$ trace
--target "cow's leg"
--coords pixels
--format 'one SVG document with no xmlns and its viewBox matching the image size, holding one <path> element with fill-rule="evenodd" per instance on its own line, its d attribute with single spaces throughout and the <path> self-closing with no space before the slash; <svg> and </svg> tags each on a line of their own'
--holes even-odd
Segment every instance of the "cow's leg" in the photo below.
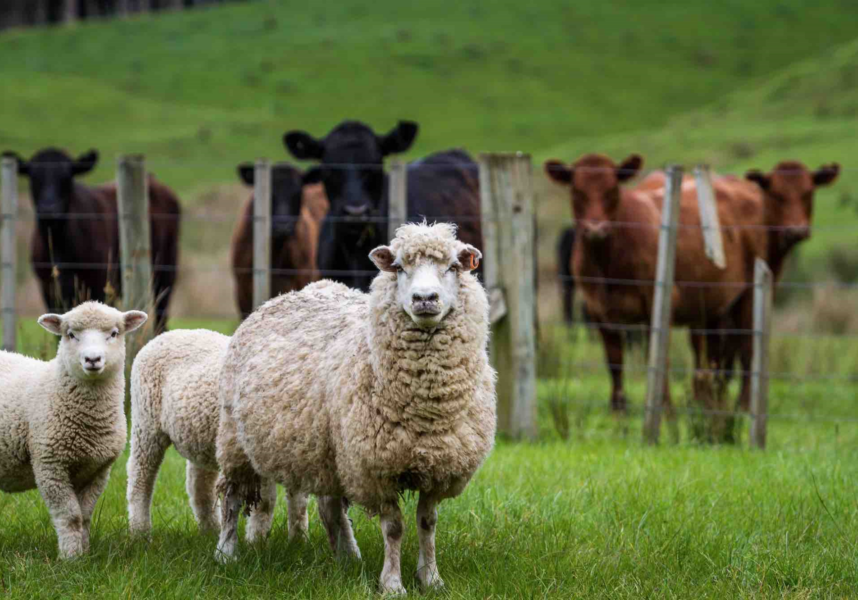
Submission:
<svg viewBox="0 0 858 600">
<path fill-rule="evenodd" d="M 419 551 L 417 569 L 417 578 L 420 585 L 423 590 L 443 588 L 444 583 L 438 572 L 435 554 L 435 532 L 437 521 L 437 499 L 429 494 L 421 493 L 417 508 L 417 525 L 419 544 Z"/>
<path fill-rule="evenodd" d="M 621 332 L 611 330 L 600 326 L 599 331 L 602 337 L 606 360 L 612 381 L 612 390 L 610 404 L 611 409 L 616 412 L 626 412 L 627 408 L 627 403 L 623 388 L 623 340 Z"/>
<path fill-rule="evenodd" d="M 220 527 L 216 510 L 217 496 L 215 488 L 219 472 L 202 468 L 187 460 L 186 475 L 186 488 L 195 518 L 200 530 L 204 532 L 213 531 L 218 531 Z"/>
<path fill-rule="evenodd" d="M 751 375 L 753 348 L 753 333 L 743 333 L 735 336 L 736 340 L 733 346 L 739 356 L 741 367 L 741 388 L 738 405 L 742 411 L 748 411 L 750 407 Z M 736 310 L 737 328 L 750 332 L 753 328 L 753 293 L 744 293 Z"/>
<path fill-rule="evenodd" d="M 380 578 L 380 591 L 386 595 L 402 595 L 407 594 L 401 579 L 401 543 L 404 530 L 402 516 L 398 503 L 392 503 L 383 507 L 380 516 L 381 531 L 384 537 L 385 553 L 383 569 Z"/>
</svg>

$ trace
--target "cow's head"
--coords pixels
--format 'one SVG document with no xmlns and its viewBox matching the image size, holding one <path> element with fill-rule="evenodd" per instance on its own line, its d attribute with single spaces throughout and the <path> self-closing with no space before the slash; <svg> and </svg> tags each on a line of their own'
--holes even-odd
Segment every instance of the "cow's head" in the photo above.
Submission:
<svg viewBox="0 0 858 600">
<path fill-rule="evenodd" d="M 285 134 L 284 141 L 287 148 L 294 157 L 301 160 L 318 160 L 321 165 L 321 177 L 330 205 L 330 216 L 359 220 L 379 215 L 385 191 L 383 160 L 385 156 L 403 152 L 411 148 L 418 131 L 418 124 L 403 120 L 386 135 L 378 135 L 365 124 L 355 121 L 344 121 L 322 139 L 318 139 L 303 131 L 292 131 Z"/>
<path fill-rule="evenodd" d="M 276 239 L 289 237 L 294 233 L 297 222 L 299 218 L 302 204 L 302 190 L 304 185 L 318 182 L 318 170 L 312 169 L 304 173 L 289 163 L 278 163 L 271 166 L 271 221 L 272 237 Z M 247 185 L 253 188 L 255 181 L 255 167 L 253 163 L 247 162 L 238 165 L 237 170 L 239 177 Z"/>
<path fill-rule="evenodd" d="M 91 150 L 73 159 L 64 151 L 54 148 L 48 148 L 37 152 L 28 162 L 13 152 L 5 152 L 3 156 L 11 156 L 17 160 L 19 174 L 30 178 L 31 191 L 37 216 L 45 218 L 65 214 L 68 210 L 72 195 L 75 177 L 90 172 L 98 163 L 98 151 Z"/>
<path fill-rule="evenodd" d="M 836 162 L 822 166 L 814 172 L 809 171 L 800 161 L 781 161 L 768 175 L 754 169 L 746 173 L 747 179 L 756 183 L 764 191 L 765 201 L 766 224 L 776 228 L 773 231 L 779 251 L 786 252 L 796 244 L 810 237 L 814 192 L 817 187 L 831 184 L 839 175 L 839 166 Z"/>
<path fill-rule="evenodd" d="M 610 234 L 620 200 L 620 184 L 629 180 L 637 174 L 643 163 L 643 159 L 638 154 L 632 154 L 618 165 L 606 156 L 598 154 L 589 154 L 582 157 L 569 167 L 557 160 L 547 160 L 544 166 L 547 175 L 554 181 L 571 187 L 571 203 L 577 230 L 585 241 L 594 242 L 606 239 Z"/>
</svg>

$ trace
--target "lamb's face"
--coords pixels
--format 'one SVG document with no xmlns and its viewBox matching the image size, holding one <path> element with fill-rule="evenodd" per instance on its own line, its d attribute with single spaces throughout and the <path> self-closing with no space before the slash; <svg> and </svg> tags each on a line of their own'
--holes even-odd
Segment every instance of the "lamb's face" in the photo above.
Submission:
<svg viewBox="0 0 858 600">
<path fill-rule="evenodd" d="M 397 283 L 396 298 L 398 305 L 419 328 L 430 329 L 435 327 L 457 306 L 460 283 L 459 274 L 475 269 L 481 257 L 481 252 L 472 246 L 454 240 L 444 252 L 408 252 L 407 248 L 399 247 L 395 253 L 392 247 L 382 246 L 372 251 L 370 257 L 380 270 L 396 274 Z"/>
<path fill-rule="evenodd" d="M 58 355 L 63 362 L 65 368 L 72 376 L 87 380 L 95 380 L 107 377 L 123 369 L 125 360 L 125 334 L 135 330 L 145 323 L 147 319 L 146 313 L 139 311 L 130 311 L 123 313 L 111 307 L 95 302 L 86 302 L 63 315 L 47 314 L 40 317 L 39 324 L 48 331 L 61 337 Z"/>
</svg>

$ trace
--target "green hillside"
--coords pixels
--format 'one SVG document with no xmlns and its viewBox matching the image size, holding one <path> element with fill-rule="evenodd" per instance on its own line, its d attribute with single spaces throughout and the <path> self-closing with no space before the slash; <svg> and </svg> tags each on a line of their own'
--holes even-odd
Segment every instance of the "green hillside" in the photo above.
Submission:
<svg viewBox="0 0 858 600">
<path fill-rule="evenodd" d="M 557 0 L 529 3 L 501 0 L 488 4 L 476 0 L 410 3 L 386 0 L 370 3 L 351 0 L 316 5 L 291 0 L 280 2 L 255 2 L 191 12 L 38 31 L 8 32 L 0 35 L 0 70 L 4 78 L 0 101 L 0 145 L 28 152 L 50 143 L 80 151 L 95 145 L 107 159 L 94 178 L 110 177 L 112 155 L 129 151 L 144 151 L 161 177 L 185 193 L 218 181 L 234 181 L 233 164 L 258 155 L 285 156 L 280 140 L 283 131 L 297 126 L 320 134 L 345 117 L 364 119 L 379 128 L 388 128 L 400 117 L 419 120 L 423 127 L 413 156 L 456 144 L 475 151 L 517 149 L 536 152 L 573 140 L 662 128 L 677 116 L 720 101 L 737 88 L 765 79 L 792 63 L 832 49 L 856 36 L 858 15 L 845 0 L 767 0 L 756 2 L 647 1 L 617 0 L 572 5 Z"/>
</svg>

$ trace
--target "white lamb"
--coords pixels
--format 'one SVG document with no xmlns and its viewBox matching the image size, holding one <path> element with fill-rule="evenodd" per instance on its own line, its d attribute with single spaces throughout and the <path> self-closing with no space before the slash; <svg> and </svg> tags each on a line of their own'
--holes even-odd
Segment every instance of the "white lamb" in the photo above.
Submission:
<svg viewBox="0 0 858 600">
<path fill-rule="evenodd" d="M 111 466 L 126 446 L 126 421 L 123 408 L 125 392 L 125 335 L 143 325 L 147 319 L 146 313 L 134 311 L 123 312 L 91 300 L 62 315 L 46 314 L 39 318 L 39 325 L 61 338 L 56 359 L 46 362 L 7 352 L 0 352 L 0 490 L 11 493 L 38 488 L 48 508 L 57 533 L 60 558 L 74 557 L 88 551 L 90 523 L 94 508 L 108 481 Z"/>
<path fill-rule="evenodd" d="M 215 488 L 218 472 L 216 457 L 216 445 L 220 408 L 218 385 L 220 369 L 231 338 L 208 330 L 176 330 L 160 335 L 145 346 L 135 359 L 131 376 L 131 408 L 132 420 L 131 451 L 127 466 L 128 478 L 127 494 L 130 529 L 132 533 L 148 533 L 151 528 L 150 508 L 157 475 L 167 449 L 172 444 L 186 461 L 186 488 L 197 523 L 202 531 L 219 531 L 219 519 L 216 513 L 217 494 Z M 261 502 L 255 506 L 245 535 L 250 542 L 264 538 L 270 530 L 276 499 L 276 483 L 267 480 L 263 486 Z M 305 536 L 308 528 L 306 496 L 289 494 L 289 538 Z"/>
<path fill-rule="evenodd" d="M 326 280 L 269 301 L 246 320 L 233 337 L 221 375 L 222 411 L 217 458 L 225 481 L 219 553 L 232 557 L 236 547 L 236 524 L 241 505 L 256 500 L 260 476 L 276 480 L 288 488 L 320 495 L 319 509 L 333 549 L 340 555 L 360 556 L 346 515 L 347 499 L 380 516 L 386 554 L 379 584 L 383 593 L 404 594 L 400 571 L 400 549 L 403 527 L 398 497 L 405 490 L 419 491 L 417 513 L 419 548 L 417 580 L 424 589 L 444 586 L 435 561 L 436 506 L 441 500 L 459 495 L 492 448 L 496 426 L 494 370 L 489 366 L 486 348 L 489 329 L 487 297 L 482 286 L 471 273 L 482 254 L 475 248 L 457 241 L 452 224 L 401 226 L 390 246 L 377 247 L 369 256 L 382 272 L 373 281 L 369 295 Z"/>
</svg>

